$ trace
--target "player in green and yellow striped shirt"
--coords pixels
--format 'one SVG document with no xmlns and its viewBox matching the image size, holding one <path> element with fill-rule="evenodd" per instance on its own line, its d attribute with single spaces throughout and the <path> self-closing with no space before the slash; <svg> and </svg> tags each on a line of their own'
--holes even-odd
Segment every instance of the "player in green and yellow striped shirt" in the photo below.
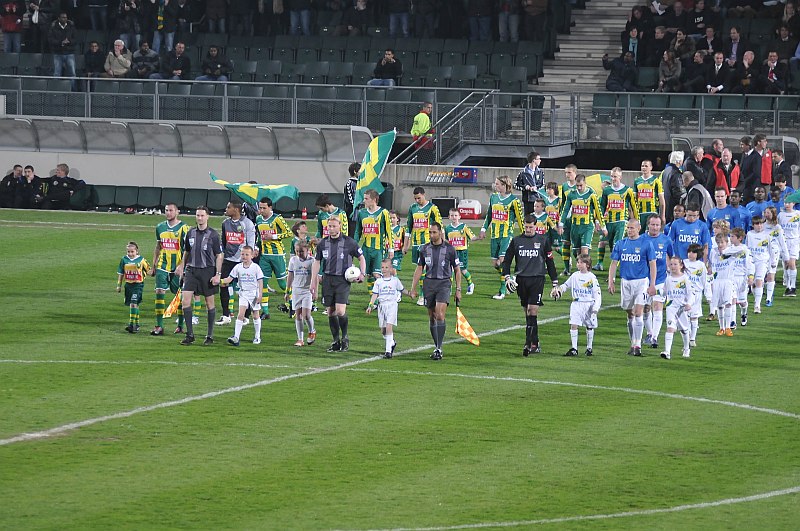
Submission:
<svg viewBox="0 0 800 531">
<path fill-rule="evenodd" d="M 366 271 L 369 276 L 367 280 L 368 293 L 371 293 L 376 279 L 381 275 L 381 265 L 384 259 L 393 257 L 394 251 L 392 226 L 388 211 L 378 205 L 379 195 L 375 189 L 369 189 L 364 194 L 364 208 L 358 209 L 354 238 L 361 246 L 366 262 Z"/>
<path fill-rule="evenodd" d="M 418 249 L 422 245 L 430 242 L 429 228 L 431 223 L 435 221 L 441 225 L 442 219 L 438 207 L 426 199 L 424 187 L 418 186 L 414 188 L 413 193 L 415 203 L 409 208 L 405 238 L 403 249 L 404 255 L 410 248 L 412 253 L 412 264 L 418 263 Z M 420 295 L 417 301 L 417 305 L 424 306 L 425 302 L 422 294 L 422 290 L 420 289 Z M 419 288 L 422 288 L 423 282 L 421 279 Z"/>
<path fill-rule="evenodd" d="M 506 176 L 496 177 L 493 187 L 495 191 L 490 197 L 488 211 L 478 239 L 484 239 L 488 230 L 490 237 L 490 259 L 500 278 L 500 287 L 498 293 L 492 297 L 498 300 L 505 298 L 506 288 L 502 267 L 506 251 L 514 234 L 513 226 L 516 222 L 522 233 L 523 227 L 522 205 L 517 197 L 511 194 L 512 184 L 510 177 Z"/>
<path fill-rule="evenodd" d="M 607 235 L 604 240 L 606 244 L 598 248 L 598 261 L 593 269 L 603 271 L 603 261 L 607 247 L 612 251 L 616 242 L 624 238 L 627 221 L 631 218 L 638 219 L 638 207 L 635 195 L 632 188 L 622 183 L 622 169 L 615 166 L 610 172 L 611 184 L 604 188 L 600 201 L 600 208 L 603 213 L 606 223 Z"/>
<path fill-rule="evenodd" d="M 319 210 L 317 217 L 317 228 L 316 239 L 319 240 L 328 236 L 327 225 L 327 221 L 332 217 L 338 217 L 341 222 L 341 234 L 348 234 L 349 221 L 346 212 L 332 204 L 327 194 L 323 194 L 318 197 L 315 204 Z"/>
<path fill-rule="evenodd" d="M 390 219 L 392 227 L 393 237 L 393 245 L 394 253 L 392 263 L 393 268 L 397 271 L 401 271 L 404 253 L 403 252 L 403 246 L 405 238 L 405 227 L 400 224 L 399 213 L 393 210 L 390 213 Z"/>
<path fill-rule="evenodd" d="M 648 218 L 653 215 L 658 215 L 661 219 L 663 227 L 665 220 L 665 201 L 662 182 L 659 177 L 652 173 L 653 166 L 651 160 L 643 160 L 641 164 L 642 176 L 635 178 L 633 189 L 636 197 L 639 214 L 639 218 L 641 225 L 640 232 L 644 233 L 647 229 Z"/>
<path fill-rule="evenodd" d="M 470 295 L 474 293 L 474 283 L 472 280 L 472 276 L 468 269 L 468 250 L 470 242 L 477 237 L 466 224 L 461 222 L 459 208 L 452 208 L 449 212 L 449 216 L 450 224 L 444 227 L 444 231 L 448 241 L 455 249 L 459 260 L 461 273 L 468 284 L 466 294 Z"/>
<path fill-rule="evenodd" d="M 569 276 L 571 272 L 571 240 L 570 236 L 571 232 L 571 220 L 562 218 L 560 214 L 568 194 L 576 189 L 576 178 L 578 171 L 576 164 L 569 164 L 565 167 L 564 172 L 566 181 L 561 186 L 559 194 L 560 201 L 559 204 L 559 218 L 558 222 L 563 226 L 563 230 L 559 235 L 562 241 L 562 247 L 561 252 L 564 269 L 563 276 Z"/>
<path fill-rule="evenodd" d="M 150 274 L 155 277 L 155 305 L 156 325 L 150 335 L 160 336 L 164 334 L 163 321 L 166 304 L 165 296 L 168 288 L 175 295 L 180 287 L 180 277 L 175 274 L 176 266 L 180 263 L 183 253 L 183 242 L 190 227 L 178 219 L 179 210 L 175 203 L 167 203 L 164 208 L 166 220 L 158 224 L 155 230 L 156 238 L 156 244 L 153 257 L 153 267 Z M 178 311 L 178 326 L 175 331 L 176 334 L 183 333 L 183 313 Z"/>
<path fill-rule="evenodd" d="M 124 303 L 129 306 L 129 324 L 124 329 L 130 333 L 135 333 L 139 331 L 139 306 L 142 300 L 144 281 L 149 269 L 149 264 L 143 257 L 139 255 L 139 249 L 137 243 L 132 241 L 126 245 L 126 254 L 120 261 L 118 268 L 118 279 L 116 291 L 121 292 L 123 279 L 125 283 L 125 296 Z"/>
<path fill-rule="evenodd" d="M 576 189 L 568 193 L 560 214 L 561 221 L 558 227 L 563 228 L 564 220 L 569 219 L 571 224 L 570 235 L 571 250 L 576 259 L 581 254 L 589 254 L 595 227 L 606 233 L 598 199 L 591 188 L 586 184 L 586 177 L 579 173 L 576 177 Z"/>
<path fill-rule="evenodd" d="M 278 214 L 274 213 L 272 200 L 267 197 L 259 201 L 259 214 L 256 218 L 255 224 L 256 238 L 256 246 L 259 252 L 259 263 L 264 275 L 261 308 L 262 319 L 269 319 L 269 299 L 268 280 L 274 275 L 277 281 L 278 287 L 281 292 L 285 293 L 287 288 L 287 267 L 283 240 L 292 237 L 292 233 L 283 217 Z"/>
<path fill-rule="evenodd" d="M 536 234 L 546 235 L 549 237 L 554 231 L 557 235 L 557 225 L 546 210 L 546 200 L 540 197 L 534 201 L 534 209 L 532 213 L 534 220 Z M 551 240 L 551 248 L 552 246 L 552 238 Z"/>
</svg>

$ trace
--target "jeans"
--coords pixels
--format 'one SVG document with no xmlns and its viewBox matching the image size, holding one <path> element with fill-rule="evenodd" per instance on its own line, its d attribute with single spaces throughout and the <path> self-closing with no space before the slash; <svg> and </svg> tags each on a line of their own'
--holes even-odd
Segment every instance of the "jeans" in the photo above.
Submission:
<svg viewBox="0 0 800 531">
<path fill-rule="evenodd" d="M 130 50 L 138 50 L 141 38 L 140 34 L 127 33 L 119 34 L 119 39 L 125 42 L 125 46 Z"/>
<path fill-rule="evenodd" d="M 197 81 L 208 81 L 227 82 L 228 80 L 227 76 L 223 75 L 218 76 L 208 75 L 202 75 L 204 76 L 200 76 L 195 79 Z"/>
<path fill-rule="evenodd" d="M 311 36 L 311 11 L 306 9 L 307 10 L 295 11 L 290 11 L 290 35 L 297 35 L 301 34 L 307 36 Z"/>
<path fill-rule="evenodd" d="M 469 40 L 473 41 L 477 40 L 486 41 L 490 40 L 491 36 L 491 17 L 469 17 L 470 32 L 470 36 Z"/>
<path fill-rule="evenodd" d="M 180 76 L 175 75 L 168 77 L 166 77 L 160 73 L 154 73 L 149 76 L 149 79 L 158 80 L 168 79 L 175 80 L 181 80 Z"/>
<path fill-rule="evenodd" d="M 252 11 L 248 13 L 233 15 L 229 15 L 229 33 L 233 35 L 239 35 L 248 36 L 252 35 L 253 17 Z"/>
<path fill-rule="evenodd" d="M 21 33 L 4 33 L 4 53 L 21 53 Z"/>
<path fill-rule="evenodd" d="M 500 42 L 519 42 L 519 26 L 520 18 L 518 14 L 511 14 L 502 12 L 498 14 L 499 34 L 499 38 Z"/>
<path fill-rule="evenodd" d="M 89 7 L 88 10 L 91 28 L 93 30 L 107 31 L 108 7 Z"/>
<path fill-rule="evenodd" d="M 417 14 L 416 19 L 416 36 L 424 38 L 431 38 L 435 37 L 438 24 L 437 16 L 434 12 L 430 14 Z"/>
<path fill-rule="evenodd" d="M 225 18 L 220 18 L 218 19 L 208 19 L 207 21 L 208 29 L 208 33 L 215 33 L 226 34 L 226 27 Z"/>
<path fill-rule="evenodd" d="M 158 53 L 161 53 L 160 46 L 161 48 L 162 34 L 166 35 L 165 36 L 165 40 L 166 52 L 169 52 L 173 50 L 173 46 L 175 34 L 174 32 L 170 33 L 165 33 L 163 30 L 161 31 L 156 30 L 153 36 L 152 49 Z"/>
<path fill-rule="evenodd" d="M 402 37 L 407 37 L 410 35 L 409 30 L 409 22 L 410 16 L 408 12 L 404 12 L 400 13 L 389 13 L 389 31 L 391 37 L 397 37 L 398 29 L 399 25 L 402 29 Z"/>
<path fill-rule="evenodd" d="M 379 79 L 375 78 L 368 81 L 367 85 L 374 86 L 391 87 L 395 86 L 395 80 L 390 78 L 388 79 Z"/>
<path fill-rule="evenodd" d="M 75 79 L 76 73 L 75 54 L 53 54 L 54 68 L 54 77 L 62 77 L 62 73 L 68 77 L 72 78 L 72 89 L 75 90 L 77 86 L 77 83 Z"/>
</svg>

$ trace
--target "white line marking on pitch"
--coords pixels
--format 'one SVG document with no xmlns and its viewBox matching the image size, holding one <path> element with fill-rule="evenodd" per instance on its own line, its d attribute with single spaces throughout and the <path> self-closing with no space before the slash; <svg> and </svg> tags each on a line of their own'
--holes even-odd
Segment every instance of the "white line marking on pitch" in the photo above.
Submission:
<svg viewBox="0 0 800 531">
<path fill-rule="evenodd" d="M 289 380 L 343 369 L 383 359 L 383 356 L 373 356 L 358 360 L 327 367 L 310 369 L 306 371 L 219 390 L 175 400 L 137 408 L 113 414 L 93 418 L 66 424 L 45 430 L 29 433 L 25 433 L 4 439 L 0 439 L 0 446 L 16 443 L 44 439 L 65 433 L 80 428 L 108 421 L 126 418 L 142 413 L 178 406 L 227 394 L 243 391 Z M 478 334 L 482 337 L 490 336 L 521 328 L 522 324 Z M 429 344 L 401 351 L 395 355 L 401 355 L 413 353 L 433 348 L 433 344 Z M 568 314 L 540 320 L 540 324 L 545 324 L 569 318 Z M 448 344 L 465 340 L 459 337 L 444 342 Z M 601 309 L 616 307 L 610 306 Z"/>
</svg>

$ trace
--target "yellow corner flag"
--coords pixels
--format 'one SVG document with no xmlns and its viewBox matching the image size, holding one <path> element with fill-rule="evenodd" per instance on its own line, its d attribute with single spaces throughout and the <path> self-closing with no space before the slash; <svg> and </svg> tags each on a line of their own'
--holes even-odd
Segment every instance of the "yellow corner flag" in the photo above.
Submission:
<svg viewBox="0 0 800 531">
<path fill-rule="evenodd" d="M 476 346 L 480 346 L 480 340 L 458 306 L 456 307 L 457 314 L 456 333 L 471 343 Z"/>
<path fill-rule="evenodd" d="M 180 289 L 178 289 L 177 293 L 169 305 L 166 309 L 164 313 L 164 317 L 167 318 L 171 317 L 177 311 L 181 308 L 181 297 L 182 293 Z"/>
</svg>

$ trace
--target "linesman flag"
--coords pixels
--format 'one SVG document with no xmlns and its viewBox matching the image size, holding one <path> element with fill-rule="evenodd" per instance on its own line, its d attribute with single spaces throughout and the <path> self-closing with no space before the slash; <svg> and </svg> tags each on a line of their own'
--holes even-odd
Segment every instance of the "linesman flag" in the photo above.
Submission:
<svg viewBox="0 0 800 531">
<path fill-rule="evenodd" d="M 274 205 L 279 200 L 285 197 L 295 200 L 299 195 L 299 190 L 295 186 L 283 184 L 277 185 L 268 185 L 245 183 L 230 183 L 224 180 L 217 178 L 213 173 L 209 172 L 210 177 L 213 182 L 227 188 L 246 203 L 253 204 L 265 198 L 271 199 Z"/>
<path fill-rule="evenodd" d="M 382 134 L 372 139 L 364 156 L 358 176 L 355 195 L 353 204 L 358 205 L 363 202 L 365 192 L 370 189 L 376 190 L 379 194 L 383 193 L 384 188 L 380 181 L 380 176 L 383 171 L 389 156 L 396 137 L 396 129 L 392 131 Z"/>
<path fill-rule="evenodd" d="M 182 293 L 181 289 L 178 289 L 177 293 L 164 312 L 164 317 L 167 318 L 171 317 L 174 314 L 181 308 L 181 301 Z"/>
<path fill-rule="evenodd" d="M 476 346 L 480 346 L 480 340 L 458 306 L 456 308 L 457 314 L 456 333 L 471 343 Z"/>
</svg>

